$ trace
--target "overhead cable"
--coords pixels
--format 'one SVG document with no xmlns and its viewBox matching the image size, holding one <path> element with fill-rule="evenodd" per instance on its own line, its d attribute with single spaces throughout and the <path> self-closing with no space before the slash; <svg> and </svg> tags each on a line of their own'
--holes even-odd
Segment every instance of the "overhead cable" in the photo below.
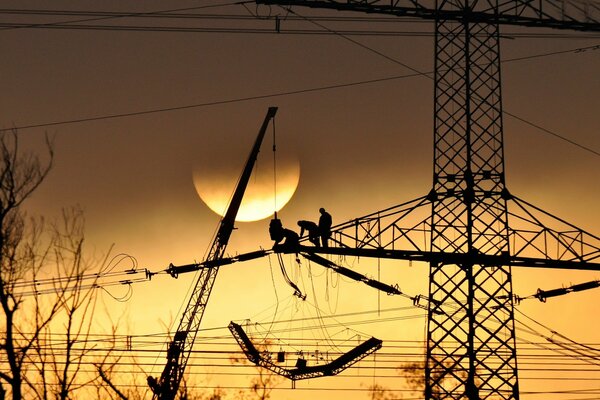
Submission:
<svg viewBox="0 0 600 400">
<path fill-rule="evenodd" d="M 137 17 L 157 15 L 161 15 L 173 12 L 189 11 L 203 9 L 227 6 L 236 5 L 244 2 L 236 1 L 238 2 L 230 2 L 219 4 L 214 4 L 192 7 L 143 12 L 122 12 L 118 13 L 112 12 L 77 12 L 65 10 L 59 11 L 58 15 L 67 16 L 77 15 L 80 16 L 87 16 L 90 18 L 45 23 L 21 24 L 15 24 L 15 26 L 5 25 L 0 27 L 0 30 L 17 29 L 50 28 L 57 26 L 69 24 L 78 24 L 84 22 L 89 22 L 114 19 L 118 18 Z M 56 15 L 57 12 L 52 10 L 28 10 L 6 9 L 0 9 L 0 14 L 32 14 L 36 13 L 42 15 Z"/>
<path fill-rule="evenodd" d="M 319 86 L 310 88 L 277 92 L 250 96 L 238 97 L 220 100 L 184 105 L 158 108 L 128 112 L 108 114 L 47 122 L 14 126 L 10 128 L 0 128 L 0 132 L 15 130 L 19 131 L 29 129 L 90 122 L 147 115 L 191 109 L 216 106 L 286 96 L 303 94 L 364 85 L 374 84 L 426 75 L 430 76 L 434 72 L 419 72 L 351 82 L 339 84 Z M 505 63 L 528 60 L 556 55 L 571 53 L 581 53 L 600 50 L 600 45 L 589 46 L 513 58 L 500 61 Z M 508 115 L 544 132 L 600 157 L 600 151 L 591 148 L 569 139 L 565 136 L 535 124 L 508 112 L 503 111 Z"/>
<path fill-rule="evenodd" d="M 312 20 L 308 17 L 303 16 L 294 11 L 289 7 L 280 6 L 281 8 L 302 18 L 325 30 L 330 32 L 351 43 L 391 62 L 401 66 L 411 71 L 420 76 L 433 80 L 432 73 L 430 72 L 424 72 L 382 52 L 360 42 L 334 30 L 318 22 Z M 600 152 L 579 144 L 567 138 L 566 137 L 525 119 L 503 109 L 502 113 L 503 113 L 520 121 L 549 134 L 592 153 L 600 157 Z M 600 45 L 595 45 L 594 48 L 600 48 Z"/>
</svg>

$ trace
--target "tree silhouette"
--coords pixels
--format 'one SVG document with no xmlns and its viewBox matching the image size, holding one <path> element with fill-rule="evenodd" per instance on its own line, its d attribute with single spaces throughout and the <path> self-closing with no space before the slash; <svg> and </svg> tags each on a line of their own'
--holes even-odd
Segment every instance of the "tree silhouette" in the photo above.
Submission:
<svg viewBox="0 0 600 400">
<path fill-rule="evenodd" d="M 10 394 L 13 400 L 54 398 L 64 400 L 72 397 L 72 393 L 99 379 L 98 375 L 82 371 L 83 360 L 91 351 L 91 345 L 84 339 L 90 332 L 91 321 L 96 311 L 96 291 L 83 289 L 83 276 L 94 266 L 84 258 L 84 221 L 82 211 L 76 208 L 64 210 L 60 219 L 50 223 L 42 218 L 27 218 L 22 208 L 23 203 L 31 196 L 48 175 L 54 158 L 53 144 L 46 136 L 47 161 L 43 163 L 37 155 L 19 150 L 19 134 L 14 130 L 0 132 L 0 383 L 0 399 Z M 43 281 L 49 289 L 39 290 L 39 284 Z"/>
</svg>

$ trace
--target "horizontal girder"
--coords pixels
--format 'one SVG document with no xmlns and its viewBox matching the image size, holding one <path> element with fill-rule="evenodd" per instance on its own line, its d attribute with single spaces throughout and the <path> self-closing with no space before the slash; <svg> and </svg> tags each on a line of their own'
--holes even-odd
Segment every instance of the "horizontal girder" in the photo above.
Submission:
<svg viewBox="0 0 600 400">
<path fill-rule="evenodd" d="M 462 265 L 472 264 L 492 266 L 505 265 L 509 265 L 515 267 L 530 267 L 573 270 L 600 271 L 600 262 L 565 261 L 539 258 L 518 257 L 506 255 L 467 254 L 438 252 L 394 250 L 378 249 L 332 247 L 327 248 L 308 246 L 301 246 L 296 249 L 301 253 L 312 254 L 324 254 L 363 257 L 428 262 L 437 262 L 445 264 Z"/>
<path fill-rule="evenodd" d="M 473 0 L 467 1 L 415 0 L 266 0 L 255 0 L 259 4 L 290 6 L 302 6 L 316 8 L 327 8 L 342 11 L 353 11 L 430 19 L 439 19 L 478 23 L 506 24 L 511 25 L 544 27 L 585 31 L 600 31 L 600 7 L 597 2 L 573 0 L 539 0 L 535 1 L 527 0 L 488 1 Z"/>
</svg>

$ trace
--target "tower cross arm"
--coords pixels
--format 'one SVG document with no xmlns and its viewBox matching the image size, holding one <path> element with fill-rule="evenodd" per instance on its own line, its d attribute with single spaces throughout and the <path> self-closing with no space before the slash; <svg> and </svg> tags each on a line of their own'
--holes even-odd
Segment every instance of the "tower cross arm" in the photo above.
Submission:
<svg viewBox="0 0 600 400">
<path fill-rule="evenodd" d="M 431 244 L 432 228 L 429 213 L 432 207 L 431 196 L 427 195 L 404 203 L 340 223 L 331 228 L 330 247 L 310 247 L 308 237 L 302 237 L 300 246 L 290 252 L 299 251 L 305 253 L 415 261 L 462 265 L 473 264 L 492 266 L 504 265 L 508 266 L 596 271 L 600 271 L 600 238 L 513 195 L 508 203 L 508 219 L 511 227 L 506 230 L 507 240 L 503 242 L 476 240 L 470 249 L 461 242 L 446 247 Z M 438 224 L 438 228 L 446 236 L 454 233 L 455 224 Z M 485 232 L 474 230 L 475 237 L 482 239 L 487 237 Z M 478 199 L 482 204 L 485 199 Z"/>
<path fill-rule="evenodd" d="M 527 257 L 504 254 L 492 255 L 477 253 L 473 254 L 407 250 L 395 249 L 377 249 L 342 247 L 333 247 L 323 248 L 308 246 L 300 246 L 296 249 L 291 249 L 292 252 L 298 251 L 304 254 L 316 254 L 340 256 L 351 256 L 365 258 L 376 258 L 402 260 L 420 262 L 430 262 L 460 265 L 474 264 L 495 267 L 493 266 L 509 265 L 515 267 L 557 269 L 585 271 L 600 271 L 600 257 L 593 261 L 577 260 L 564 260 L 539 257 Z"/>
<path fill-rule="evenodd" d="M 593 0 L 509 0 L 505 1 L 479 0 L 472 0 L 464 2 L 435 0 L 255 0 L 257 4 L 289 6 L 297 6 L 332 9 L 340 11 L 352 11 L 429 19 L 438 19 L 475 22 L 484 22 L 524 26 L 532 26 L 583 31 L 600 31 L 600 4 Z"/>
</svg>

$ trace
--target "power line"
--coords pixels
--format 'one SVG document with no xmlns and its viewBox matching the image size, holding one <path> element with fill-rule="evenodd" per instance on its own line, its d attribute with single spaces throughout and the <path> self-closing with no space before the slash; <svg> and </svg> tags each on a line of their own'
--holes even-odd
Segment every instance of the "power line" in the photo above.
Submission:
<svg viewBox="0 0 600 400">
<path fill-rule="evenodd" d="M 431 72 L 423 72 L 401 61 L 382 52 L 329 28 L 326 26 L 301 15 L 287 7 L 278 6 L 285 10 L 309 21 L 319 27 L 325 30 L 335 34 L 349 42 L 387 60 L 403 67 L 419 75 L 432 80 Z M 581 145 L 557 133 L 525 119 L 503 109 L 503 113 L 540 130 L 557 138 L 561 139 L 582 149 L 590 152 L 595 155 L 600 156 L 600 152 L 583 145 Z M 600 45 L 591 47 L 600 48 Z"/>
<path fill-rule="evenodd" d="M 596 382 L 595 377 L 599 369 L 591 365 L 584 366 L 581 362 L 567 365 L 547 360 L 570 360 L 574 358 L 564 354 L 550 354 L 563 349 L 558 348 L 544 349 L 533 347 L 534 354 L 528 353 L 519 359 L 526 360 L 528 356 L 531 361 L 520 362 L 522 366 L 520 379 L 524 382 L 529 381 L 551 382 L 556 381 L 578 385 L 574 388 L 537 390 L 522 390 L 523 395 L 564 395 L 560 399 L 565 400 L 564 394 L 587 394 L 596 393 L 599 389 L 594 387 L 586 388 L 580 385 Z M 359 382 L 375 378 L 380 382 L 394 382 L 411 376 L 400 370 L 403 363 L 421 363 L 423 353 L 416 351 L 387 351 L 391 346 L 384 346 L 383 353 L 379 353 L 376 360 L 368 359 L 361 361 L 361 370 L 373 370 L 373 374 L 347 374 L 327 383 L 319 383 L 310 387 L 300 386 L 295 390 L 314 392 L 340 391 L 342 387 L 352 391 L 369 389 Z M 216 349 L 194 350 L 191 358 L 189 375 L 195 378 L 212 377 L 234 378 L 244 377 L 249 378 L 260 376 L 255 365 L 245 362 L 232 365 L 230 361 L 231 357 L 241 357 L 241 352 L 234 343 L 221 341 L 213 344 L 227 345 L 229 349 L 236 346 L 236 351 Z M 159 354 L 162 350 L 155 348 L 140 351 L 134 347 L 129 353 L 136 359 L 131 361 L 120 358 L 114 373 L 134 377 L 145 378 L 144 369 L 152 367 L 152 363 L 144 360 L 153 358 L 152 353 Z M 95 373 L 93 352 L 82 361 L 82 372 Z M 228 387 L 246 388 L 237 384 L 221 385 L 217 384 L 211 385 L 194 383 L 188 387 L 197 390 L 208 387 L 224 389 Z M 384 340 L 403 345 L 407 344 L 416 350 L 422 349 L 425 341 L 415 340 Z M 118 387 L 145 388 L 143 384 L 114 382 Z M 101 349 L 95 348 L 97 357 L 101 354 L 108 354 Z M 147 335 L 137 335 L 145 339 L 149 336 L 157 337 L 163 334 Z M 55 344 L 53 348 L 55 352 L 60 352 L 60 348 Z M 344 387 L 336 382 L 344 378 Z M 64 365 L 65 361 L 57 360 L 58 365 Z M 226 330 L 225 326 L 211 329 Z M 206 343 L 205 338 L 200 336 L 201 341 Z M 275 390 L 286 390 L 285 386 Z M 395 389 L 385 388 L 393 393 Z M 124 354 L 124 349 L 117 353 Z M 77 358 L 77 353 L 71 353 Z M 156 346 L 163 344 L 156 342 Z M 142 353 L 149 353 L 146 357 Z M 578 374 L 573 376 L 565 374 Z M 396 383 L 393 387 L 398 387 Z"/>
<path fill-rule="evenodd" d="M 123 301 L 129 299 L 132 284 L 150 281 L 153 276 L 159 273 L 166 273 L 166 270 L 158 272 L 152 272 L 145 268 L 141 269 L 137 267 L 137 261 L 135 257 L 122 253 L 114 256 L 109 260 L 106 266 L 102 266 L 98 272 L 86 272 L 70 275 L 61 275 L 44 278 L 40 278 L 33 276 L 28 279 L 22 279 L 15 282 L 13 288 L 16 295 L 23 296 L 34 296 L 61 293 L 91 289 L 102 289 L 115 299 L 119 301 Z M 119 298 L 112 295 L 106 288 L 114 286 L 124 286 L 128 286 L 129 290 L 127 294 Z M 126 269 L 116 270 L 115 268 L 124 262 L 130 263 L 130 268 Z"/>
<path fill-rule="evenodd" d="M 289 14 L 282 17 L 278 15 L 260 15 L 247 9 L 245 5 L 254 3 L 249 1 L 242 1 L 214 5 L 148 12 L 83 11 L 75 10 L 27 9 L 0 9 L 0 14 L 22 16 L 35 16 L 54 17 L 59 16 L 82 17 L 83 19 L 44 23 L 28 23 L 6 22 L 2 24 L 5 29 L 38 28 L 118 30 L 136 30 L 154 32 L 174 31 L 179 32 L 210 32 L 210 28 L 179 27 L 165 26 L 111 25 L 81 25 L 82 22 L 92 22 L 115 19 L 191 20 L 262 22 L 291 22 L 306 21 L 305 18 Z M 248 33 L 264 33 L 333 34 L 368 35 L 405 35 L 430 36 L 434 33 L 430 31 L 397 32 L 388 30 L 379 30 L 369 29 L 346 31 L 301 30 L 293 29 L 277 29 L 273 27 L 265 30 L 248 30 L 233 28 L 214 29 L 215 32 Z M 391 25 L 397 22 L 397 18 L 380 16 L 376 17 L 333 16 L 326 16 L 312 15 L 309 20 L 327 22 L 340 22 L 358 24 L 369 24 Z M 584 33 L 533 33 L 507 32 L 502 35 L 509 38 L 542 38 L 589 39 L 600 38 L 597 34 Z M 194 13 L 188 12 L 200 9 L 243 5 L 250 15 L 232 14 L 216 14 Z M 430 22 L 419 18 L 403 18 L 407 22 L 423 24 Z"/>
<path fill-rule="evenodd" d="M 133 25 L 115 25 L 83 24 L 55 23 L 32 27 L 29 23 L 0 22 L 0 30 L 25 28 L 29 29 L 34 28 L 61 30 L 119 31 L 126 32 L 187 33 L 211 33 L 234 34 L 265 34 L 292 35 L 316 35 L 320 36 L 327 35 L 362 36 L 393 37 L 432 37 L 436 34 L 431 31 L 408 31 L 386 30 L 339 30 L 333 32 L 311 29 L 287 28 L 242 28 L 220 27 L 187 27 L 165 26 Z M 558 33 L 535 34 L 514 32 L 503 34 L 503 37 L 514 39 L 520 38 L 535 39 L 600 39 L 600 35 L 573 35 Z"/>
<path fill-rule="evenodd" d="M 537 124 L 525 119 L 503 109 L 503 113 L 515 119 L 554 137 L 564 141 L 581 149 L 589 152 L 597 156 L 600 156 L 600 151 L 597 151 L 589 147 L 576 142 L 574 140 L 567 138 L 567 137 L 556 132 L 541 126 L 542 125 Z"/>
<path fill-rule="evenodd" d="M 544 325 L 523 313 L 518 311 L 522 315 L 549 331 L 552 335 L 560 337 L 572 345 L 580 348 L 569 348 L 573 355 L 564 354 L 565 347 L 562 342 L 555 340 L 548 340 L 548 336 L 517 320 L 527 330 L 523 332 L 542 338 L 545 342 L 538 342 L 517 338 L 518 346 L 526 351 L 523 357 L 536 358 L 541 357 L 559 359 L 570 358 L 580 360 L 580 349 L 587 352 L 586 357 L 593 358 L 600 358 L 600 343 L 579 343 Z M 80 335 L 72 343 L 93 343 L 95 351 L 111 350 L 112 348 L 97 347 L 104 342 L 113 345 L 128 345 L 121 348 L 130 351 L 135 347 L 140 351 L 161 351 L 154 349 L 142 350 L 143 347 L 162 345 L 167 338 L 171 337 L 174 332 L 167 333 L 128 334 L 88 333 Z M 196 354 L 213 353 L 223 353 L 213 348 L 222 346 L 233 347 L 237 349 L 237 345 L 233 342 L 226 326 L 199 329 L 200 340 L 212 346 L 213 350 L 194 350 Z M 421 355 L 425 345 L 425 340 L 405 339 L 385 339 L 385 354 L 398 355 Z M 313 337 L 295 336 L 288 336 L 305 330 L 306 326 L 295 328 L 286 328 L 276 333 L 287 333 L 279 338 L 283 341 L 303 346 L 319 341 Z M 55 333 L 49 332 L 44 338 L 44 342 L 53 346 L 59 346 L 67 343 L 67 335 L 63 333 Z M 390 312 L 407 311 L 407 308 L 391 308 L 382 310 L 372 310 L 361 312 L 336 315 L 330 318 L 341 318 L 345 316 L 355 317 L 359 315 L 366 316 L 378 312 Z M 342 322 L 345 324 L 374 324 L 382 321 L 387 322 L 389 318 L 373 319 L 363 319 Z M 348 338 L 340 338 L 332 337 L 328 340 L 337 343 L 337 347 L 344 348 L 355 347 Z M 304 319 L 321 323 L 330 316 L 316 316 Z M 26 338 L 33 333 L 19 332 L 15 339 Z M 206 336 L 206 334 L 220 330 L 223 334 Z M 287 324 L 288 320 L 274 321 L 274 324 Z M 265 330 L 257 330 L 253 335 L 261 335 Z M 271 346 L 278 346 L 279 342 L 273 342 Z M 314 325 L 311 329 L 318 329 Z"/>
<path fill-rule="evenodd" d="M 277 92 L 251 96 L 233 98 L 221 100 L 177 106 L 157 108 L 153 109 L 121 113 L 107 114 L 96 116 L 62 120 L 42 123 L 15 126 L 11 128 L 1 128 L 0 132 L 15 130 L 23 130 L 37 128 L 90 122 L 147 115 L 191 109 L 209 107 L 278 97 L 311 93 L 330 90 L 364 85 L 380 83 L 410 78 L 425 75 L 430 75 L 434 72 L 430 71 L 424 73 L 422 72 L 371 79 L 331 85 L 319 86 L 311 88 Z M 528 60 L 562 54 L 571 53 L 582 53 L 588 51 L 595 51 L 600 49 L 600 45 L 589 46 L 576 48 L 508 59 L 502 61 L 507 63 L 512 62 Z M 546 133 L 565 141 L 591 153 L 600 156 L 599 152 L 587 146 L 580 144 L 557 133 L 530 122 L 506 111 L 503 112 L 508 115 L 539 129 Z"/>
<path fill-rule="evenodd" d="M 71 16 L 75 15 L 92 17 L 81 19 L 55 22 L 32 24 L 16 24 L 15 26 L 7 25 L 2 26 L 0 30 L 21 29 L 48 28 L 63 25 L 114 19 L 120 18 L 158 16 L 173 12 L 190 11 L 195 10 L 243 4 L 243 1 L 236 2 L 230 2 L 219 4 L 214 4 L 192 7 L 161 10 L 157 11 L 143 12 L 77 12 L 65 10 L 60 11 L 46 10 L 0 9 L 0 14 L 27 14 L 50 15 Z"/>
</svg>

